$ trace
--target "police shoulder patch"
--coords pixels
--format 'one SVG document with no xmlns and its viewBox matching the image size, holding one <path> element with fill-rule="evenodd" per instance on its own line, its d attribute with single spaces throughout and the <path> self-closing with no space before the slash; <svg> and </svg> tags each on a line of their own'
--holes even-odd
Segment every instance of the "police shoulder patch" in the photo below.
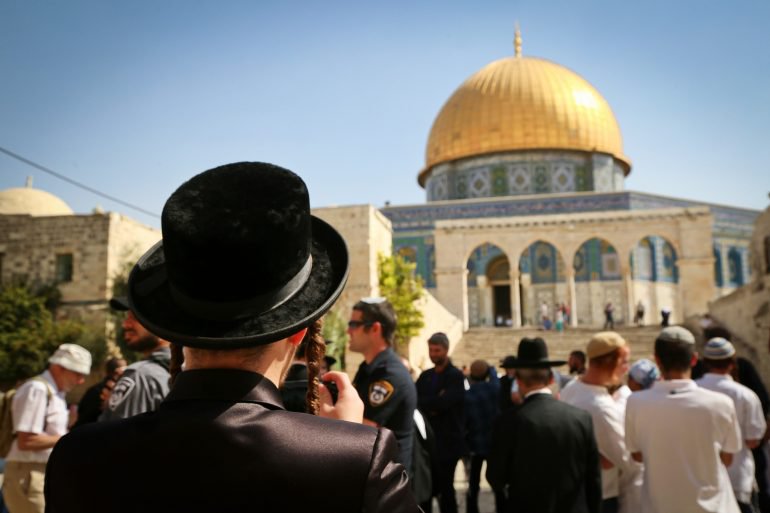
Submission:
<svg viewBox="0 0 770 513">
<path fill-rule="evenodd" d="M 122 376 L 118 381 L 113 390 L 108 401 L 108 408 L 113 411 L 117 408 L 120 404 L 130 393 L 135 388 L 136 382 L 130 377 L 126 376 Z"/>
<path fill-rule="evenodd" d="M 375 406 L 380 406 L 384 404 L 392 397 L 394 389 L 393 385 L 389 382 L 385 380 L 379 380 L 370 384 L 368 397 L 370 405 Z"/>
</svg>

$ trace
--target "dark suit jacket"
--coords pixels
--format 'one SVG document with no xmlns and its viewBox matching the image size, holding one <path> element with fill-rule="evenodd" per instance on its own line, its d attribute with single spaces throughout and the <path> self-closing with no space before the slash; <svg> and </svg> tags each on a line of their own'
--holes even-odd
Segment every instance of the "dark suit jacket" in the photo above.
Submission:
<svg viewBox="0 0 770 513">
<path fill-rule="evenodd" d="M 418 512 L 403 466 L 394 462 L 399 449 L 391 431 L 284 410 L 277 387 L 257 373 L 234 370 L 194 370 L 181 373 L 158 411 L 122 420 L 86 425 L 59 440 L 49 460 L 45 484 L 46 510 L 51 513 L 72 512 L 190 512 L 281 511 L 358 512 L 363 511 Z"/>
<path fill-rule="evenodd" d="M 494 427 L 492 446 L 488 460 L 487 479 L 495 490 L 507 492 L 508 499 L 506 511 L 522 513 L 592 513 L 600 511 L 602 496 L 600 465 L 590 414 L 560 401 L 549 394 L 535 394 L 529 396 L 522 405 L 501 414 Z"/>
</svg>

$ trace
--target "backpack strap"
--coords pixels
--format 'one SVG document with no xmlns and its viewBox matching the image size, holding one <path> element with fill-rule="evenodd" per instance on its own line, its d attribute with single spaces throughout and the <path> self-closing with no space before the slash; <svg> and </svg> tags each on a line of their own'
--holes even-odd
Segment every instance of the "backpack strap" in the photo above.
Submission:
<svg viewBox="0 0 770 513">
<path fill-rule="evenodd" d="M 41 374 L 30 379 L 30 381 L 37 381 L 41 382 L 45 385 L 47 392 L 47 397 L 44 421 L 43 431 L 45 431 L 47 427 L 47 417 L 48 411 L 50 404 L 50 402 L 53 397 L 53 392 L 49 383 Z"/>
</svg>

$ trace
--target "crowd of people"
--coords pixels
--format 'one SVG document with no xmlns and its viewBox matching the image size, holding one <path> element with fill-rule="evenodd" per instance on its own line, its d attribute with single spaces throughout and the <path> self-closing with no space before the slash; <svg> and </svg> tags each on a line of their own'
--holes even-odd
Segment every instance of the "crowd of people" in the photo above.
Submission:
<svg viewBox="0 0 770 513">
<path fill-rule="evenodd" d="M 163 240 L 144 255 L 130 274 L 127 298 L 114 297 L 111 307 L 124 312 L 123 335 L 127 346 L 143 357 L 131 365 L 120 359 L 107 360 L 105 377 L 87 391 L 72 417 L 64 396 L 91 373 L 91 353 L 76 344 L 63 344 L 50 356 L 48 370 L 21 385 L 12 399 L 14 437 L 6 462 L 2 496 L 10 513 L 134 511 L 334 511 L 431 512 L 435 498 L 442 513 L 458 511 L 455 475 L 459 463 L 467 476 L 466 512 L 477 513 L 484 465 L 497 512 L 766 513 L 768 509 L 767 392 L 750 362 L 737 356 L 728 331 L 712 326 L 702 359 L 697 358 L 694 334 L 680 326 L 665 326 L 651 343 L 655 361 L 633 358 L 629 344 L 614 330 L 596 333 L 565 360 L 551 359 L 545 339 L 522 338 L 515 354 L 500 358 L 501 375 L 491 363 L 478 359 L 462 369 L 451 363 L 449 336 L 438 331 L 426 340 L 432 367 L 414 376 L 408 360 L 398 355 L 393 341 L 398 320 L 391 303 L 380 297 L 363 298 L 352 307 L 347 325 L 348 350 L 364 357 L 352 381 L 342 372 L 330 370 L 337 361 L 326 355 L 320 320 L 341 294 L 349 272 L 346 243 L 332 227 L 310 214 L 308 193 L 303 180 L 288 170 L 264 163 L 237 163 L 209 170 L 184 183 L 167 201 L 162 214 Z M 571 313 L 560 304 L 562 325 Z M 612 329 L 612 308 L 604 311 Z"/>
</svg>

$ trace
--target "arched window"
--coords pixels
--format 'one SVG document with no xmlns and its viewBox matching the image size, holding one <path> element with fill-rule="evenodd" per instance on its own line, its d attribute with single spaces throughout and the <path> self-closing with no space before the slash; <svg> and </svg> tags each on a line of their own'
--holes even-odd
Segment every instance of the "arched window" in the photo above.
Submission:
<svg viewBox="0 0 770 513">
<path fill-rule="evenodd" d="M 737 248 L 733 247 L 729 249 L 728 256 L 729 284 L 734 287 L 738 287 L 744 285 L 744 276 L 742 260 L 742 256 L 740 252 Z"/>
</svg>

